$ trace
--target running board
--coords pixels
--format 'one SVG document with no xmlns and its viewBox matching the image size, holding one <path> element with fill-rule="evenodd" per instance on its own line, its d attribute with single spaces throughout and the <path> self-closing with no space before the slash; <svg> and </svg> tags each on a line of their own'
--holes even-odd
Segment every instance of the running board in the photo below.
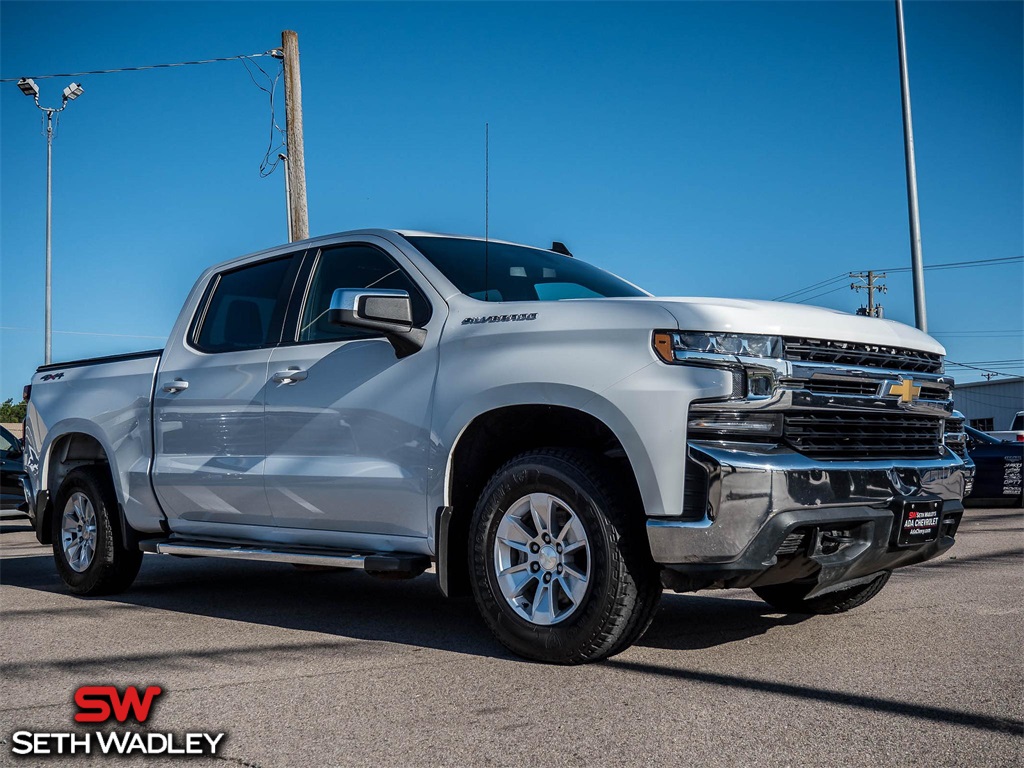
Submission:
<svg viewBox="0 0 1024 768">
<path fill-rule="evenodd" d="M 405 553 L 355 553 L 283 548 L 270 548 L 263 546 L 233 545 L 199 542 L 159 541 L 144 543 L 146 551 L 162 554 L 193 557 L 208 557 L 342 568 L 362 569 L 370 572 L 389 573 L 397 575 L 418 575 L 430 566 L 430 558 L 424 555 Z"/>
</svg>

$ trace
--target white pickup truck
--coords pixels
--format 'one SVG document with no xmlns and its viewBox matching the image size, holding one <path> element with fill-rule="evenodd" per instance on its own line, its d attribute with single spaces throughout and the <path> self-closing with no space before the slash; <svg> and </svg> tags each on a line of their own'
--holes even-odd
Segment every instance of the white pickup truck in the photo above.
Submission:
<svg viewBox="0 0 1024 768">
<path fill-rule="evenodd" d="M 1011 423 L 1008 431 L 990 431 L 988 434 L 998 439 L 1013 442 L 1024 442 L 1024 411 L 1020 411 L 1014 417 Z"/>
<path fill-rule="evenodd" d="M 953 381 L 943 373 L 943 348 L 929 336 L 897 322 L 790 304 L 706 298 L 659 298 L 573 257 L 558 242 L 549 250 L 495 241 L 425 233 L 367 229 L 290 244 L 211 267 L 197 281 L 163 350 L 43 366 L 32 379 L 26 423 L 26 495 L 38 540 L 51 544 L 58 571 L 73 593 L 102 594 L 129 588 L 146 552 L 359 568 L 376 575 L 414 577 L 433 566 L 445 595 L 473 594 L 483 618 L 504 645 L 522 656 L 555 663 L 581 663 L 615 654 L 637 640 L 651 621 L 663 589 L 750 588 L 781 612 L 834 613 L 860 605 L 880 591 L 894 569 L 933 558 L 951 546 L 963 512 L 964 462 L 944 443 Z"/>
</svg>

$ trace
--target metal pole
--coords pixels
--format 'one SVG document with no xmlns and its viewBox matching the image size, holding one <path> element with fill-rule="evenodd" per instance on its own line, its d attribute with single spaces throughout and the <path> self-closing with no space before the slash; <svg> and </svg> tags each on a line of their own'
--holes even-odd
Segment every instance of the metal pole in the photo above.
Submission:
<svg viewBox="0 0 1024 768">
<path fill-rule="evenodd" d="M 278 156 L 284 165 L 284 173 L 286 200 L 287 224 L 287 233 L 289 242 L 293 242 L 293 223 L 291 205 L 291 199 L 289 175 L 288 162 L 288 156 L 280 152 Z"/>
<path fill-rule="evenodd" d="M 297 32 L 287 30 L 282 32 L 282 47 L 285 90 L 286 136 L 287 153 L 289 157 L 288 169 L 293 229 L 292 241 L 309 238 L 309 232 L 304 157 L 301 93 L 298 40 Z"/>
<path fill-rule="evenodd" d="M 47 168 L 46 191 L 46 221 L 45 244 L 45 347 L 44 360 L 45 364 L 51 364 L 51 292 L 52 276 L 51 243 L 52 202 L 52 152 L 53 130 L 53 111 L 47 111 Z"/>
<path fill-rule="evenodd" d="M 909 79 L 906 55 L 903 9 L 902 0 L 895 0 L 897 25 L 903 123 L 911 247 L 915 318 L 917 329 L 927 332 L 927 322 L 918 193 L 917 184 Z"/>
</svg>

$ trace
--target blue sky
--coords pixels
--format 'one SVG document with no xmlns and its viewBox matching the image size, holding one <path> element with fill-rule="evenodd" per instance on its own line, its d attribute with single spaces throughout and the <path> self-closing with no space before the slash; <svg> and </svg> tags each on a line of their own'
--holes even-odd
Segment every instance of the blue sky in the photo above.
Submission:
<svg viewBox="0 0 1024 768">
<path fill-rule="evenodd" d="M 906 199 L 893 3 L 273 3 L 100 3 L 0 2 L 0 72 L 7 77 L 166 63 L 264 51 L 280 44 L 281 29 L 298 30 L 302 60 L 307 175 L 312 235 L 376 225 L 483 234 L 483 124 L 490 122 L 491 236 L 540 245 L 563 239 L 576 254 L 660 294 L 772 298 L 848 271 L 909 265 Z M 64 112 L 54 148 L 54 360 L 160 347 L 194 278 L 208 265 L 282 242 L 286 233 L 282 174 L 261 179 L 257 170 L 268 142 L 269 104 L 238 62 L 77 78 L 86 92 Z M 1024 207 L 1022 3 L 907 2 L 906 17 L 926 265 L 1024 254 Z M 0 398 L 16 396 L 42 359 L 45 151 L 38 112 L 12 82 L 0 86 Z M 960 362 L 1024 359 L 1024 267 L 1016 264 L 926 272 L 930 328 Z M 910 275 L 889 277 L 886 316 L 913 324 Z M 842 287 L 811 302 L 853 311 L 863 298 Z M 55 103 L 68 79 L 40 80 L 44 103 Z"/>
</svg>

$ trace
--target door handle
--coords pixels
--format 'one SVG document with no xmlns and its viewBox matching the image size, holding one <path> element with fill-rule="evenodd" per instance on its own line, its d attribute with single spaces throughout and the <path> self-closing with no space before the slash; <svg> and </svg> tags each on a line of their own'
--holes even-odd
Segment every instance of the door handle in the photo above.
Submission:
<svg viewBox="0 0 1024 768">
<path fill-rule="evenodd" d="M 185 390 L 189 387 L 189 382 L 179 378 L 171 382 L 163 385 L 162 390 L 169 393 L 176 393 Z"/>
<path fill-rule="evenodd" d="M 273 381 L 284 384 L 292 384 L 306 379 L 309 373 L 296 367 L 274 373 L 272 377 Z"/>
</svg>

